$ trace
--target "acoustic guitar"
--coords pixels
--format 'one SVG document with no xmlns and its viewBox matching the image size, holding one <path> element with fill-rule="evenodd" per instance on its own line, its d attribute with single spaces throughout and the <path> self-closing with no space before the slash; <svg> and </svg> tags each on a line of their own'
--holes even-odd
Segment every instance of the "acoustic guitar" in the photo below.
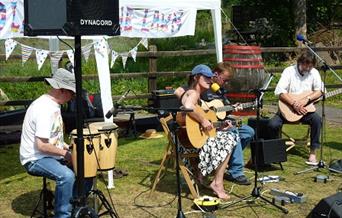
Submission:
<svg viewBox="0 0 342 218">
<path fill-rule="evenodd" d="M 216 128 L 221 127 L 226 121 L 218 121 L 215 112 L 211 110 L 204 110 L 199 106 L 197 105 L 194 110 L 194 112 L 199 114 L 210 121 L 213 124 L 214 128 L 208 131 L 207 130 L 203 130 L 201 125 L 195 120 L 190 116 L 186 115 L 177 115 L 176 120 L 178 124 L 182 126 L 178 133 L 178 137 L 182 145 L 186 147 L 190 147 L 201 148 L 209 137 L 216 137 Z M 185 123 L 184 120 L 184 116 L 185 116 Z M 232 124 L 234 125 L 234 121 Z"/>
<path fill-rule="evenodd" d="M 201 107 L 205 110 L 213 110 L 216 114 L 217 118 L 221 120 L 225 119 L 227 113 L 231 113 L 231 112 L 245 109 L 250 108 L 254 108 L 256 105 L 256 103 L 254 102 L 241 103 L 237 106 L 228 105 L 224 105 L 222 101 L 218 99 L 215 99 L 208 102 L 201 100 Z"/>
<path fill-rule="evenodd" d="M 304 115 L 299 114 L 295 111 L 291 105 L 289 105 L 281 100 L 278 101 L 279 109 L 279 110 L 284 118 L 288 121 L 291 122 L 295 122 L 300 120 L 303 116 Z M 312 91 L 307 91 L 300 94 L 293 94 L 289 93 L 289 96 L 296 101 L 297 101 L 313 93 Z M 315 106 L 314 105 L 315 103 L 322 99 L 322 97 L 308 103 L 305 107 L 306 108 L 308 112 L 315 112 L 316 110 Z M 329 92 L 325 94 L 325 98 L 328 98 L 338 94 L 342 93 L 342 88 L 339 88 L 339 89 Z"/>
</svg>

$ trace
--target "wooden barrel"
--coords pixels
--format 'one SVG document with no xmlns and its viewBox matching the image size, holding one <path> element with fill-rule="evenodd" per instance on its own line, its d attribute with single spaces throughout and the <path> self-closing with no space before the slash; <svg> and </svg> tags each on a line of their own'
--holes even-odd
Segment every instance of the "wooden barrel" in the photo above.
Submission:
<svg viewBox="0 0 342 218">
<path fill-rule="evenodd" d="M 263 87 L 267 76 L 264 70 L 264 67 L 261 48 L 258 46 L 250 46 L 230 45 L 226 45 L 223 52 L 224 56 L 224 62 L 228 62 L 235 70 L 234 76 L 225 86 L 226 89 L 229 90 L 229 94 L 226 95 L 232 103 L 239 102 L 250 102 L 255 100 L 255 94 L 249 91 L 255 89 Z M 249 115 L 254 114 L 253 109 L 249 109 L 241 112 L 234 112 L 235 115 Z"/>
</svg>

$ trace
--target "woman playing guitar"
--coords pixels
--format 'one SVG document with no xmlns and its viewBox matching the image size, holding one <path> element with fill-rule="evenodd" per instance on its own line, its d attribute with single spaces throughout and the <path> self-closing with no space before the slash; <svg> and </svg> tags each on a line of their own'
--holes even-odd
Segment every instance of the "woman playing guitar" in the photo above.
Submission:
<svg viewBox="0 0 342 218">
<path fill-rule="evenodd" d="M 198 167 L 203 176 L 207 176 L 213 172 L 215 173 L 214 178 L 210 185 L 210 187 L 219 198 L 225 200 L 229 199 L 229 195 L 224 191 L 223 181 L 224 173 L 228 163 L 232 151 L 238 140 L 238 135 L 227 131 L 218 131 L 216 137 L 209 137 L 202 147 L 199 150 L 199 157 L 200 161 Z M 212 82 L 212 78 L 214 75 L 209 67 L 205 65 L 197 65 L 192 71 L 189 80 L 189 89 L 177 96 L 180 98 L 181 103 L 185 108 L 194 109 L 194 111 L 187 114 L 190 118 L 198 122 L 203 131 L 211 131 L 214 127 L 212 123 L 201 113 L 197 112 L 199 101 L 200 103 L 200 95 L 209 89 Z M 221 127 L 222 130 L 232 126 L 227 122 L 225 126 Z M 175 94 L 177 95 L 177 89 Z M 184 90 L 182 87 L 179 88 Z"/>
</svg>

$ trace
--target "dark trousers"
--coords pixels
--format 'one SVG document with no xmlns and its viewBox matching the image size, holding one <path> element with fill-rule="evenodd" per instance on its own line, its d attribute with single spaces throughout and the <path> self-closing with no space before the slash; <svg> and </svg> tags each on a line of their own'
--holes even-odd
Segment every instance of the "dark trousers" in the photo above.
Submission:
<svg viewBox="0 0 342 218">
<path fill-rule="evenodd" d="M 300 119 L 300 122 L 304 124 L 308 124 L 310 127 L 310 148 L 312 149 L 316 149 L 320 147 L 320 141 L 319 143 L 320 136 L 320 132 L 322 124 L 322 120 L 320 116 L 315 112 L 311 113 L 308 113 Z M 272 133 L 272 135 L 276 135 L 280 133 L 280 129 L 284 123 L 288 123 L 285 119 L 281 114 L 279 111 L 273 118 L 271 118 L 268 124 L 268 128 Z"/>
</svg>

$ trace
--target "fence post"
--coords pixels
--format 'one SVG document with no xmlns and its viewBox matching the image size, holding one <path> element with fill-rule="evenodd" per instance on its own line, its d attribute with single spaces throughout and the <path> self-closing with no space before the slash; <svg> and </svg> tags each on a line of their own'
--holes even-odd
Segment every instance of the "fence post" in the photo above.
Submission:
<svg viewBox="0 0 342 218">
<path fill-rule="evenodd" d="M 151 93 L 152 91 L 157 89 L 156 77 L 157 67 L 157 59 L 156 55 L 153 55 L 149 57 L 149 64 L 148 81 L 148 93 Z M 155 54 L 157 51 L 157 46 L 155 45 L 150 45 L 149 48 L 149 52 L 152 52 L 150 53 Z"/>
</svg>

